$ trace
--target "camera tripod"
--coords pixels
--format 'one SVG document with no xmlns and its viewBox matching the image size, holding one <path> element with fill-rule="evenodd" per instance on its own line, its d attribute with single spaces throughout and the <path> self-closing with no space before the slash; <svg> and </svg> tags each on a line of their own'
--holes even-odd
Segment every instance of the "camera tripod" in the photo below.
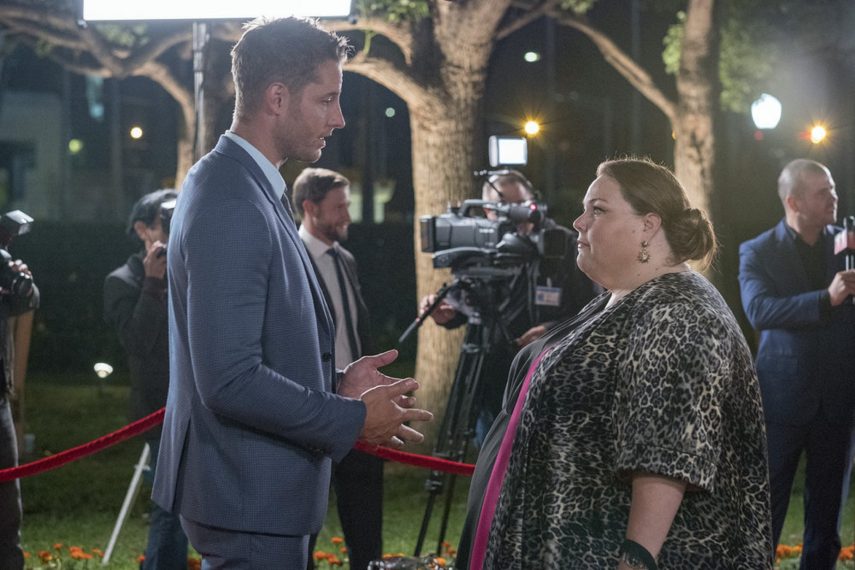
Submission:
<svg viewBox="0 0 855 570">
<path fill-rule="evenodd" d="M 467 304 L 472 308 L 468 318 L 467 327 L 461 349 L 453 383 L 432 453 L 433 456 L 453 461 L 464 461 L 477 419 L 475 403 L 480 401 L 483 389 L 482 370 L 485 358 L 489 353 L 496 338 L 503 342 L 511 342 L 510 335 L 498 312 L 501 299 L 501 285 L 507 283 L 514 274 L 513 270 L 484 267 L 470 270 L 467 276 L 458 278 L 450 285 L 444 285 L 437 293 L 436 301 L 406 330 L 399 341 L 403 340 L 429 316 L 450 292 L 459 291 L 465 295 Z M 447 492 L 440 525 L 436 553 L 441 552 L 447 528 L 456 480 L 456 476 L 432 470 L 425 483 L 428 498 L 414 554 L 420 556 L 436 501 L 447 487 Z"/>
</svg>

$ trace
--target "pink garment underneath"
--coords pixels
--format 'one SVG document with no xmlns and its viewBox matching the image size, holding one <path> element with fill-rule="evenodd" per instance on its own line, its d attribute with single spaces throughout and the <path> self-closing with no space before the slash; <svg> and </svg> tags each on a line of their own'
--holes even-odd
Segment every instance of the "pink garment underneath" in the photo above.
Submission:
<svg viewBox="0 0 855 570">
<path fill-rule="evenodd" d="M 505 432 L 487 485 L 477 526 L 470 561 L 470 570 L 482 570 L 491 526 L 497 505 L 499 496 L 509 461 L 511 452 L 531 379 L 538 365 L 548 351 L 546 350 L 539 354 L 530 367 L 523 383 Z"/>
</svg>

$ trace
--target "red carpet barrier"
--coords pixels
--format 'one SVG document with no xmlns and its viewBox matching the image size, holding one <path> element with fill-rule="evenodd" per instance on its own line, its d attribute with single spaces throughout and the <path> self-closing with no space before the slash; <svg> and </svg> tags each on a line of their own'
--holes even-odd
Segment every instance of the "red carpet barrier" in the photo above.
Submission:
<svg viewBox="0 0 855 570">
<path fill-rule="evenodd" d="M 96 453 L 149 430 L 163 422 L 165 410 L 161 409 L 118 430 L 86 443 L 50 456 L 13 468 L 0 470 L 0 482 L 23 478 L 58 468 L 66 464 Z M 474 469 L 474 465 L 427 456 L 408 453 L 388 448 L 368 445 L 357 442 L 356 449 L 382 458 L 409 465 L 458 475 L 471 476 Z"/>
</svg>

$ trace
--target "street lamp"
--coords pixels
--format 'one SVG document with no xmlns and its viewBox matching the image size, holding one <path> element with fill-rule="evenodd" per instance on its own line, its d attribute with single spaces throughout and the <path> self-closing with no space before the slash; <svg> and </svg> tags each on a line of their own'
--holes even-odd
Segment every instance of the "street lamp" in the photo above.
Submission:
<svg viewBox="0 0 855 570">
<path fill-rule="evenodd" d="M 537 121 L 533 120 L 528 120 L 524 125 L 524 131 L 527 136 L 531 137 L 535 136 L 539 133 L 541 129 L 540 125 Z"/>
<path fill-rule="evenodd" d="M 809 139 L 811 143 L 816 144 L 820 144 L 826 139 L 828 132 L 825 126 L 821 124 L 817 123 L 810 128 L 809 135 Z"/>
<path fill-rule="evenodd" d="M 763 130 L 767 130 L 776 128 L 780 121 L 782 114 L 782 104 L 777 98 L 767 93 L 764 93 L 751 104 L 751 116 L 756 128 Z"/>
</svg>

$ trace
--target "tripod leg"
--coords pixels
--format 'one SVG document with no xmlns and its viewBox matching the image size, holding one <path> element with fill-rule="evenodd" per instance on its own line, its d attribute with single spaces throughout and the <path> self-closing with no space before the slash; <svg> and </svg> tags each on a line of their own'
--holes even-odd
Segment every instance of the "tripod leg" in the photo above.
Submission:
<svg viewBox="0 0 855 570">
<path fill-rule="evenodd" d="M 130 510 L 134 503 L 140 489 L 143 472 L 149 469 L 149 464 L 150 448 L 148 443 L 145 443 L 138 462 L 135 466 L 133 475 L 111 535 L 102 560 L 102 566 L 108 565 L 117 541 L 120 532 L 129 515 Z"/>
<path fill-rule="evenodd" d="M 446 413 L 439 429 L 433 455 L 437 457 L 458 461 L 464 459 L 474 421 L 472 417 L 472 407 L 479 393 L 480 375 L 484 357 L 486 339 L 483 328 L 480 324 L 470 324 L 463 343 L 453 386 L 446 407 Z M 429 495 L 414 554 L 416 556 L 420 555 L 433 511 L 436 497 L 442 493 L 445 486 L 444 477 L 448 483 L 449 491 L 442 517 L 439 544 L 444 540 L 453 495 L 454 479 L 433 470 L 425 484 Z"/>
</svg>

